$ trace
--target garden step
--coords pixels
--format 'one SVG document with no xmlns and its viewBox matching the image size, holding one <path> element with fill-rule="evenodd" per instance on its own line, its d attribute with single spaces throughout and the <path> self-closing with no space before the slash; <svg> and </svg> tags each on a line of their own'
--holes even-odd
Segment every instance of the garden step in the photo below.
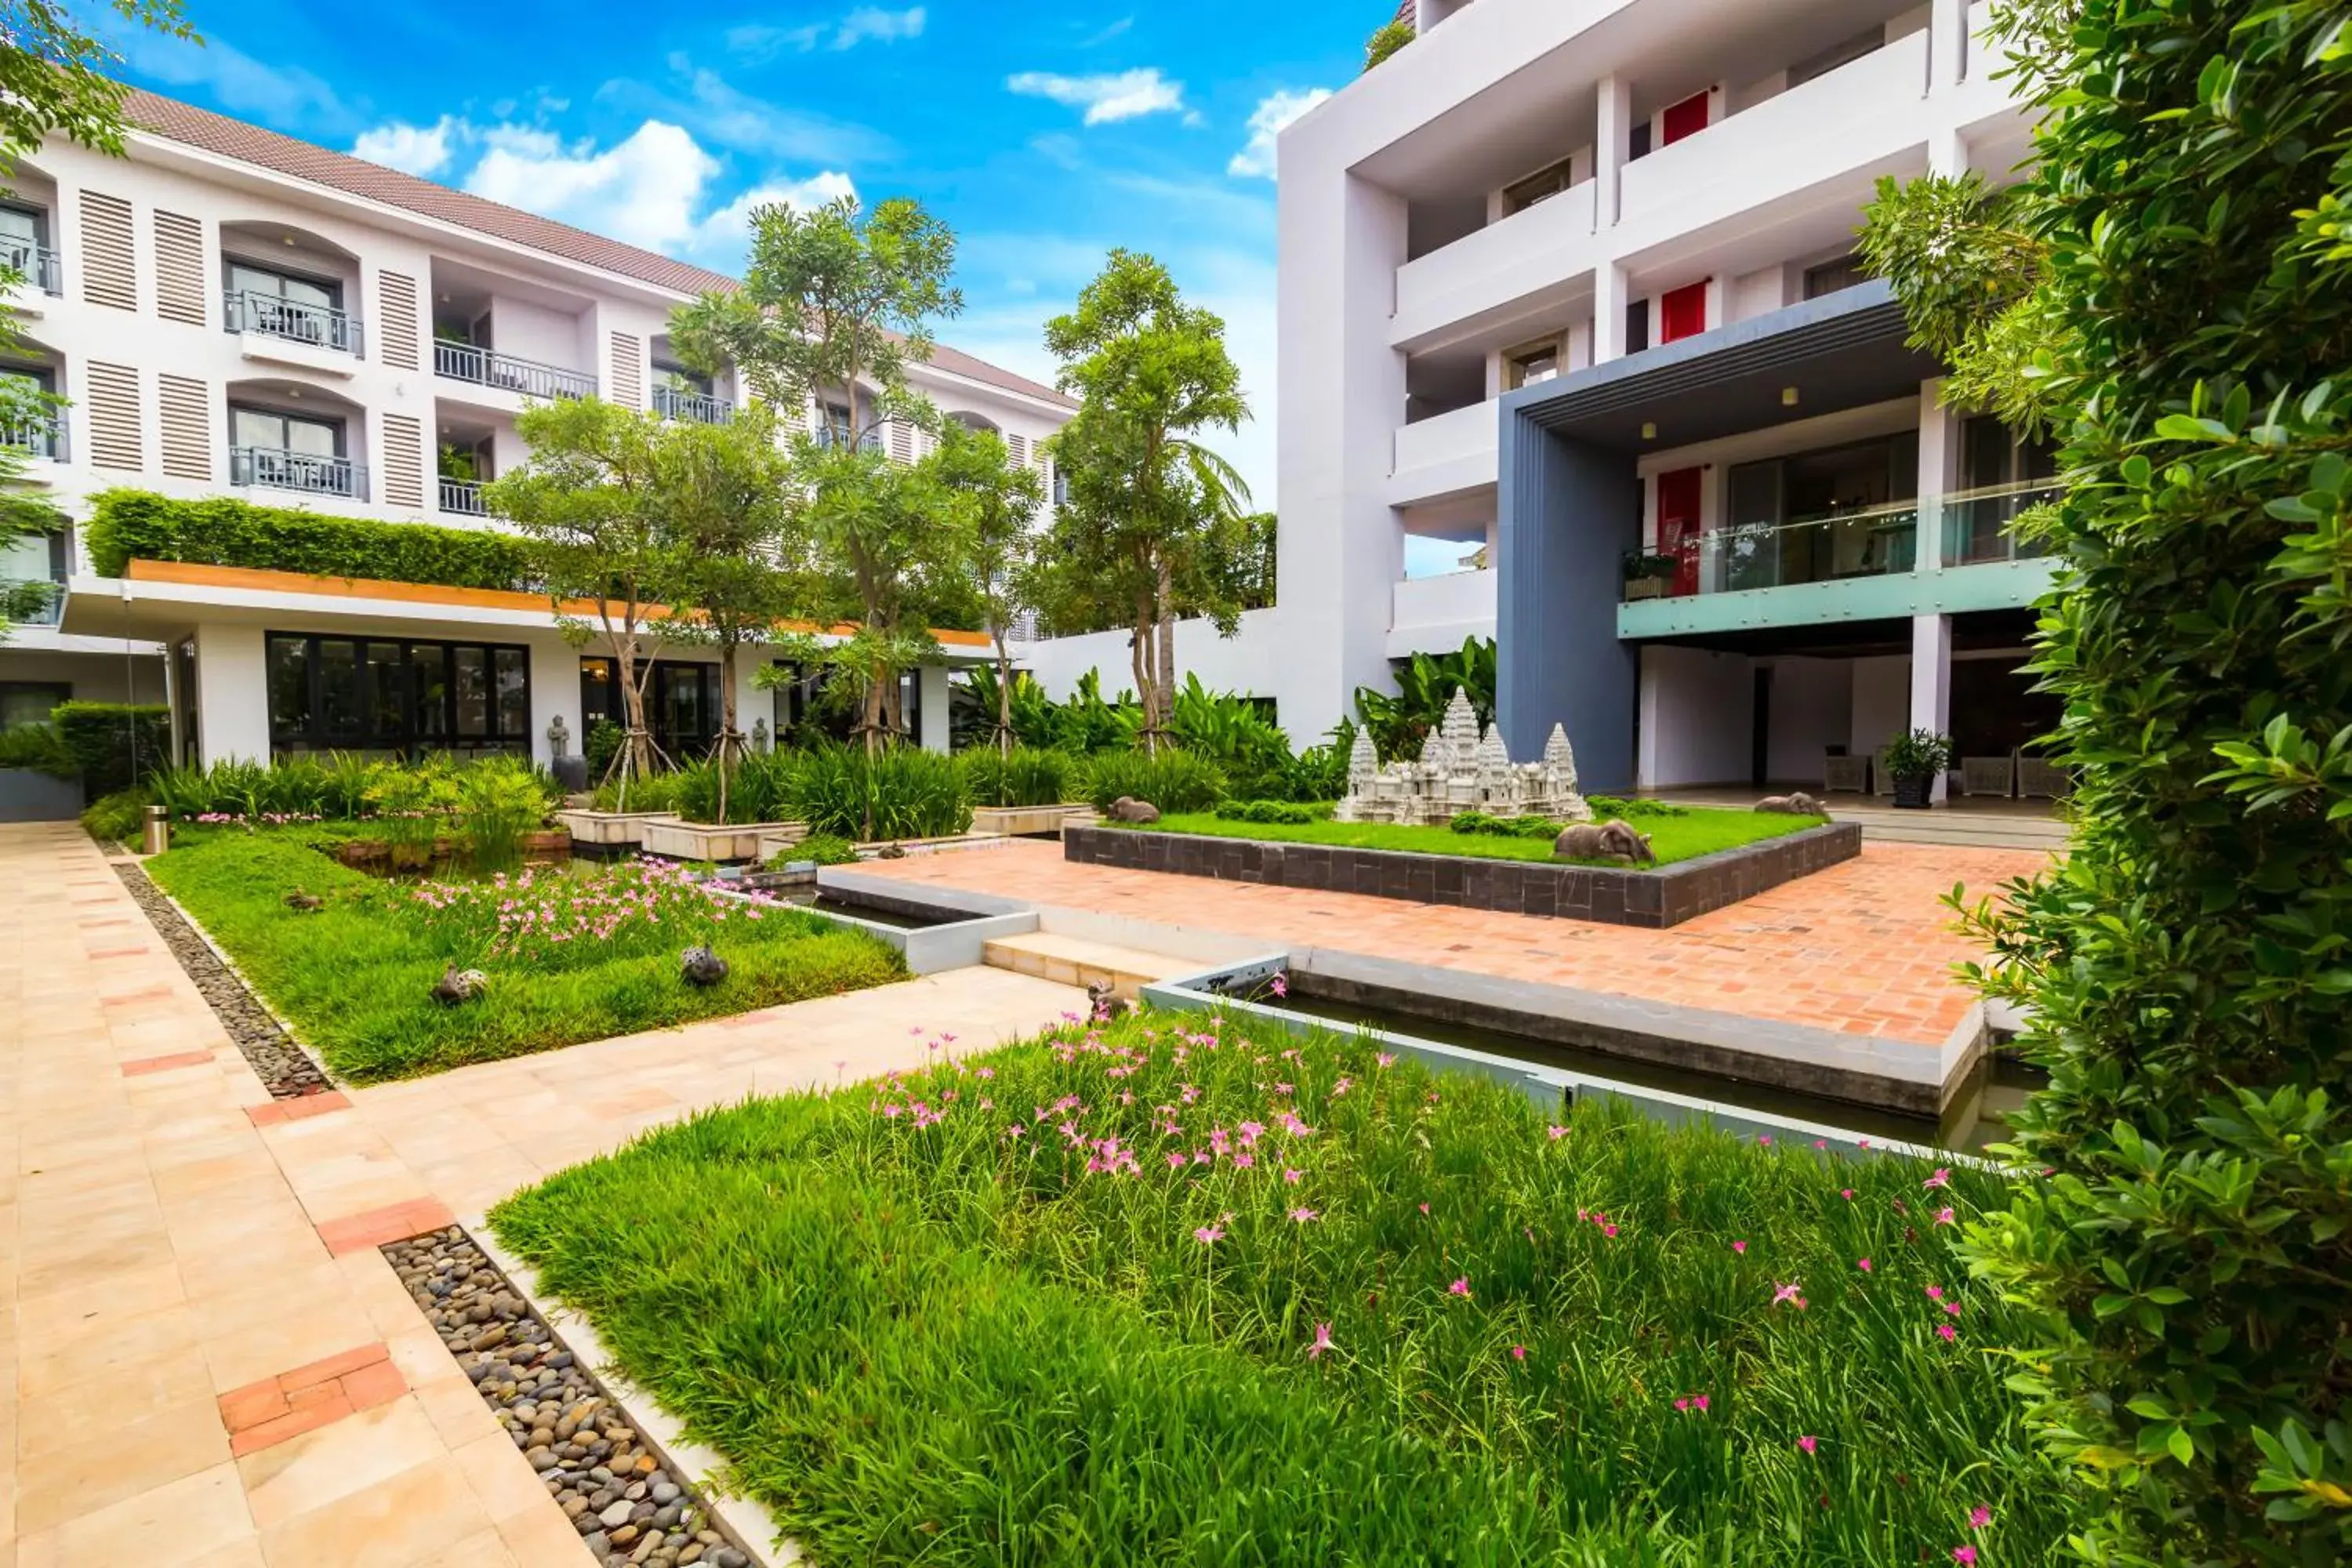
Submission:
<svg viewBox="0 0 2352 1568">
<path fill-rule="evenodd" d="M 1140 986 L 1199 966 L 1179 958 L 1053 933 L 1041 932 L 989 940 L 982 948 L 985 964 L 1071 986 L 1103 984 L 1122 999 L 1136 999 Z"/>
</svg>

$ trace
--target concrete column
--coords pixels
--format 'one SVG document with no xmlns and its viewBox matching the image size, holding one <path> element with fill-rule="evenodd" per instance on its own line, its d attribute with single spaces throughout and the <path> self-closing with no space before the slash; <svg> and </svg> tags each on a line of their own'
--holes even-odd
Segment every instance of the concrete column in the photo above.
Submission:
<svg viewBox="0 0 2352 1568">
<path fill-rule="evenodd" d="M 1947 552 L 1945 498 L 1958 489 L 1960 453 L 1959 417 L 1943 403 L 1944 377 L 1922 382 L 1920 393 L 1917 489 L 1919 502 L 1916 558 L 1916 570 L 1928 572 L 1939 570 Z"/>
<path fill-rule="evenodd" d="M 268 763 L 270 749 L 264 632 L 257 626 L 205 622 L 195 630 L 200 749 L 205 765 L 233 760 Z"/>
<path fill-rule="evenodd" d="M 1625 320 L 1629 289 L 1627 275 L 1623 266 L 1605 260 L 1596 268 L 1591 342 L 1591 363 L 1597 365 L 1623 356 L 1625 353 Z"/>
<path fill-rule="evenodd" d="M 1967 0 L 1931 0 L 1928 91 L 1937 91 L 1961 81 L 1968 71 L 1966 26 Z"/>
<path fill-rule="evenodd" d="M 1928 173 L 1951 178 L 1966 173 L 1969 166 L 1969 155 L 1965 135 L 1956 127 L 1937 127 L 1929 132 L 1927 139 Z"/>
<path fill-rule="evenodd" d="M 581 701 L 580 660 L 585 651 L 592 657 L 596 650 L 575 647 L 558 632 L 550 631 L 527 636 L 530 664 L 531 757 L 543 766 L 550 763 L 553 753 L 547 731 L 560 715 L 568 731 L 570 755 L 584 755 L 586 726 Z"/>
<path fill-rule="evenodd" d="M 1619 217 L 1622 171 L 1629 156 L 1632 121 L 1630 79 L 1612 73 L 1602 78 L 1597 88 L 1597 132 L 1595 143 L 1595 231 L 1613 227 Z"/>
<path fill-rule="evenodd" d="M 922 665 L 917 669 L 920 703 L 919 743 L 923 750 L 945 754 L 951 750 L 950 700 L 950 669 L 945 665 Z"/>
<path fill-rule="evenodd" d="M 1948 615 L 1931 614 L 1914 616 L 1910 675 L 1909 724 L 1914 729 L 1928 729 L 1939 734 L 1948 733 L 1951 639 L 1951 622 Z M 1939 774 L 1934 782 L 1931 799 L 1939 803 L 1947 797 L 1947 778 Z"/>
</svg>

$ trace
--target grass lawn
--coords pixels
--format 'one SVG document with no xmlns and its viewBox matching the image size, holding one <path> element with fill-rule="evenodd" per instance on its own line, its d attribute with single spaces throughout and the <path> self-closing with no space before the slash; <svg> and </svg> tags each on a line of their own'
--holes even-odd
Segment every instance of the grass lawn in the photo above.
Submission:
<svg viewBox="0 0 2352 1568">
<path fill-rule="evenodd" d="M 317 829 L 181 829 L 178 847 L 148 864 L 149 874 L 202 923 L 257 989 L 336 1074 L 358 1082 L 399 1078 L 883 984 L 906 976 L 900 956 L 873 937 L 794 910 L 750 908 L 713 899 L 669 872 L 632 864 L 527 872 L 500 883 L 390 881 L 344 868 L 316 849 Z M 450 962 L 488 975 L 485 995 L 455 1007 L 433 1001 L 431 990 Z M 700 990 L 679 979 L 679 952 L 706 942 L 730 964 L 729 977 Z M 326 899 L 321 911 L 297 913 L 283 900 L 298 889 Z"/>
<path fill-rule="evenodd" d="M 1171 814 L 1138 830 L 1331 845 L 1360 848 L 1550 862 L 1552 837 L 1524 837 L 1455 832 L 1445 826 L 1426 827 L 1326 821 L 1299 825 L 1252 823 L 1202 814 Z M 1820 826 L 1826 819 L 1694 805 L 1679 816 L 1640 816 L 1628 820 L 1636 830 L 1650 836 L 1660 866 Z M 1105 823 L 1106 827 L 1136 826 Z"/>
<path fill-rule="evenodd" d="M 1838 1564 L 1943 1563 L 1969 1544 L 1986 1565 L 2051 1562 L 2061 1535 L 2056 1479 L 2024 1436 L 1998 1346 L 2030 1342 L 2026 1330 L 1957 1262 L 1946 1222 L 2006 1200 L 1986 1173 L 1749 1144 L 1712 1130 L 1670 1130 L 1595 1101 L 1554 1125 L 1513 1088 L 1382 1058 L 1355 1036 L 1251 1043 L 1242 1020 L 1148 1013 L 892 1080 L 707 1112 L 506 1200 L 490 1222 L 557 1294 L 587 1312 L 627 1373 L 716 1449 L 819 1564 Z"/>
</svg>

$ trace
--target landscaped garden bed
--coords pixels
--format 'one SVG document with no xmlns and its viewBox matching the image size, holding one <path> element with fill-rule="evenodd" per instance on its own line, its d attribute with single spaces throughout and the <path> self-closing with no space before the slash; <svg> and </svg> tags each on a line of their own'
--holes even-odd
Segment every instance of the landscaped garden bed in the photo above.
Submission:
<svg viewBox="0 0 2352 1568">
<path fill-rule="evenodd" d="M 1526 832 L 1461 830 L 1449 826 L 1418 826 L 1321 819 L 1308 822 L 1259 821 L 1232 815 L 1202 812 L 1166 814 L 1156 823 L 1139 826 L 1147 831 L 1313 844 L 1383 851 L 1553 863 L 1552 845 L 1558 824 Z M 1625 817 L 1636 830 L 1648 837 L 1660 868 L 1820 826 L 1827 818 L 1703 806 L 1675 806 L 1643 809 L 1637 804 Z M 1613 814 L 1604 806 L 1596 808 L 1596 820 L 1606 820 Z M 1490 827 L 1504 827 L 1502 819 L 1485 819 Z"/>
<path fill-rule="evenodd" d="M 1663 1127 L 1601 1100 L 1548 1114 L 1514 1089 L 1480 1078 L 1435 1076 L 1352 1037 L 1245 1039 L 1240 1020 L 1146 1014 L 877 1084 L 709 1112 L 507 1200 L 490 1220 L 547 1289 L 587 1314 L 625 1373 L 714 1448 L 817 1563 L 1414 1562 L 1866 1564 L 1948 1561 L 1964 1545 L 1988 1563 L 2048 1562 L 2061 1535 L 2057 1479 L 2024 1436 L 2000 1347 L 2031 1338 L 1954 1256 L 1956 1224 L 2007 1197 L 1990 1173 Z"/>
<path fill-rule="evenodd" d="M 397 1078 L 856 989 L 905 977 L 899 955 L 867 935 L 788 908 L 718 896 L 678 869 L 643 862 L 535 870 L 471 879 L 393 880 L 344 868 L 323 850 L 334 835 L 321 828 L 182 828 L 177 847 L 148 863 L 151 874 L 226 951 L 253 987 L 337 1076 L 359 1081 Z M 730 965 L 725 979 L 699 987 L 681 978 L 681 950 L 707 943 Z M 480 994 L 452 1005 L 434 998 L 435 984 L 452 968 L 481 972 Z"/>
</svg>

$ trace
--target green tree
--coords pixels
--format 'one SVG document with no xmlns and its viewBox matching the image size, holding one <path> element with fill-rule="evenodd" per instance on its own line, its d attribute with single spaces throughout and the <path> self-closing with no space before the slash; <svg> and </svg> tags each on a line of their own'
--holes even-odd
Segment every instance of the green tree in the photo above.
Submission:
<svg viewBox="0 0 2352 1568">
<path fill-rule="evenodd" d="M 929 358 L 931 321 L 961 312 L 962 297 L 950 283 L 955 247 L 952 233 L 909 198 L 886 199 L 868 211 L 846 197 L 807 212 L 770 205 L 752 212 L 752 243 L 742 288 L 707 295 L 674 312 L 672 340 L 692 366 L 708 372 L 733 364 L 761 400 L 780 409 L 814 407 L 816 430 L 793 442 L 796 479 L 810 493 L 810 532 L 836 583 L 848 591 L 860 630 L 832 659 L 853 671 L 864 695 L 857 729 L 875 751 L 899 724 L 896 658 L 933 647 L 926 626 L 901 624 L 927 579 L 937 578 L 952 538 L 926 525 L 919 505 L 937 499 L 936 486 L 886 459 L 878 432 L 892 416 L 924 429 L 937 426 L 936 413 L 906 382 L 906 366 Z"/>
<path fill-rule="evenodd" d="M 2052 1079 L 2011 1121 L 2024 1173 L 2011 1206 L 1969 1229 L 1971 1266 L 2040 1314 L 2043 1342 L 2018 1351 L 2032 1422 L 2084 1483 L 2077 1555 L 2106 1563 L 2336 1563 L 2352 1553 L 2352 616 L 2346 587 L 2352 531 L 2352 35 L 2341 5 L 2176 0 L 2033 0 L 1993 15 L 2021 53 L 2040 123 L 2033 170 L 2011 195 L 1946 181 L 1889 194 L 1874 211 L 1864 245 L 1910 309 L 1916 341 L 1948 353 L 1975 400 L 2062 437 L 2065 495 L 2034 520 L 2066 565 L 2042 609 L 2033 668 L 2064 704 L 2053 744 L 2077 780 L 2068 858 L 1969 912 L 1995 952 L 1979 982 L 2032 1010 L 2021 1044 Z"/>
<path fill-rule="evenodd" d="M 1055 563 L 1045 593 L 1057 621 L 1096 621 L 1129 626 L 1133 672 L 1144 710 L 1143 742 L 1154 751 L 1164 736 L 1175 684 L 1173 624 L 1180 608 L 1203 616 L 1232 636 L 1240 612 L 1232 562 L 1248 548 L 1247 489 L 1230 464 L 1197 438 L 1209 430 L 1236 431 L 1248 414 L 1237 368 L 1224 347 L 1223 321 L 1213 311 L 1185 304 L 1166 268 L 1148 256 L 1117 248 L 1070 311 L 1046 323 L 1046 345 L 1062 363 L 1056 384 L 1081 398 L 1081 409 L 1050 442 L 1066 479 L 1066 500 L 1056 510 L 1048 550 Z"/>
<path fill-rule="evenodd" d="M 654 447 L 650 501 L 678 551 L 671 605 L 678 613 L 664 624 L 667 635 L 677 642 L 713 647 L 719 654 L 722 713 L 715 756 L 719 770 L 719 820 L 725 821 L 732 769 L 750 748 L 738 722 L 738 674 L 742 649 L 774 637 L 777 623 L 805 609 L 814 595 L 807 570 L 803 500 L 793 485 L 791 458 L 779 444 L 772 410 L 757 404 L 726 425 L 682 421 L 667 426 Z"/>
<path fill-rule="evenodd" d="M 657 416 L 589 397 L 533 404 L 517 416 L 517 429 L 530 449 L 525 465 L 483 486 L 483 500 L 489 514 L 512 524 L 523 540 L 533 574 L 544 583 L 559 624 L 576 645 L 601 632 L 624 701 L 625 737 L 612 763 L 625 810 L 630 778 L 651 773 L 657 755 L 646 720 L 645 695 L 652 667 L 676 630 L 653 614 L 684 586 L 692 552 L 661 504 L 667 447 L 677 435 Z M 580 600 L 593 605 L 593 621 L 569 607 Z"/>
<path fill-rule="evenodd" d="M 1400 19 L 1393 19 L 1378 27 L 1366 42 L 1362 69 L 1368 72 L 1414 41 L 1417 35 L 1412 25 Z"/>
<path fill-rule="evenodd" d="M 121 155 L 123 84 L 112 75 L 123 66 L 119 53 L 86 29 L 71 9 L 50 0 L 21 0 L 0 16 L 0 196 L 20 159 L 54 134 L 110 155 Z M 29 431 L 46 427 L 65 404 L 15 377 L 0 376 L 0 562 L 23 540 L 46 540 L 64 527 L 64 518 L 53 506 L 23 488 Z M 12 622 L 42 614 L 53 598 L 54 587 L 46 574 L 26 580 L 0 574 L 0 643 L 6 642 Z M 170 37 L 197 41 L 176 0 L 111 0 L 110 8 L 124 19 Z M 0 295 L 25 286 L 26 279 L 12 257 L 0 252 Z M 0 353 L 21 342 L 13 315 L 0 310 Z"/>
<path fill-rule="evenodd" d="M 1012 705 L 1013 687 L 1007 640 L 1014 622 L 1034 599 L 1040 537 L 1034 522 L 1044 499 L 1042 479 L 1035 469 L 1013 462 L 1003 439 L 993 432 L 971 430 L 950 421 L 942 430 L 940 446 L 931 460 L 941 486 L 962 519 L 961 534 L 969 548 L 967 571 L 981 604 L 982 628 L 990 634 L 995 656 L 995 740 L 1000 751 L 1009 752 L 1014 742 Z"/>
</svg>

